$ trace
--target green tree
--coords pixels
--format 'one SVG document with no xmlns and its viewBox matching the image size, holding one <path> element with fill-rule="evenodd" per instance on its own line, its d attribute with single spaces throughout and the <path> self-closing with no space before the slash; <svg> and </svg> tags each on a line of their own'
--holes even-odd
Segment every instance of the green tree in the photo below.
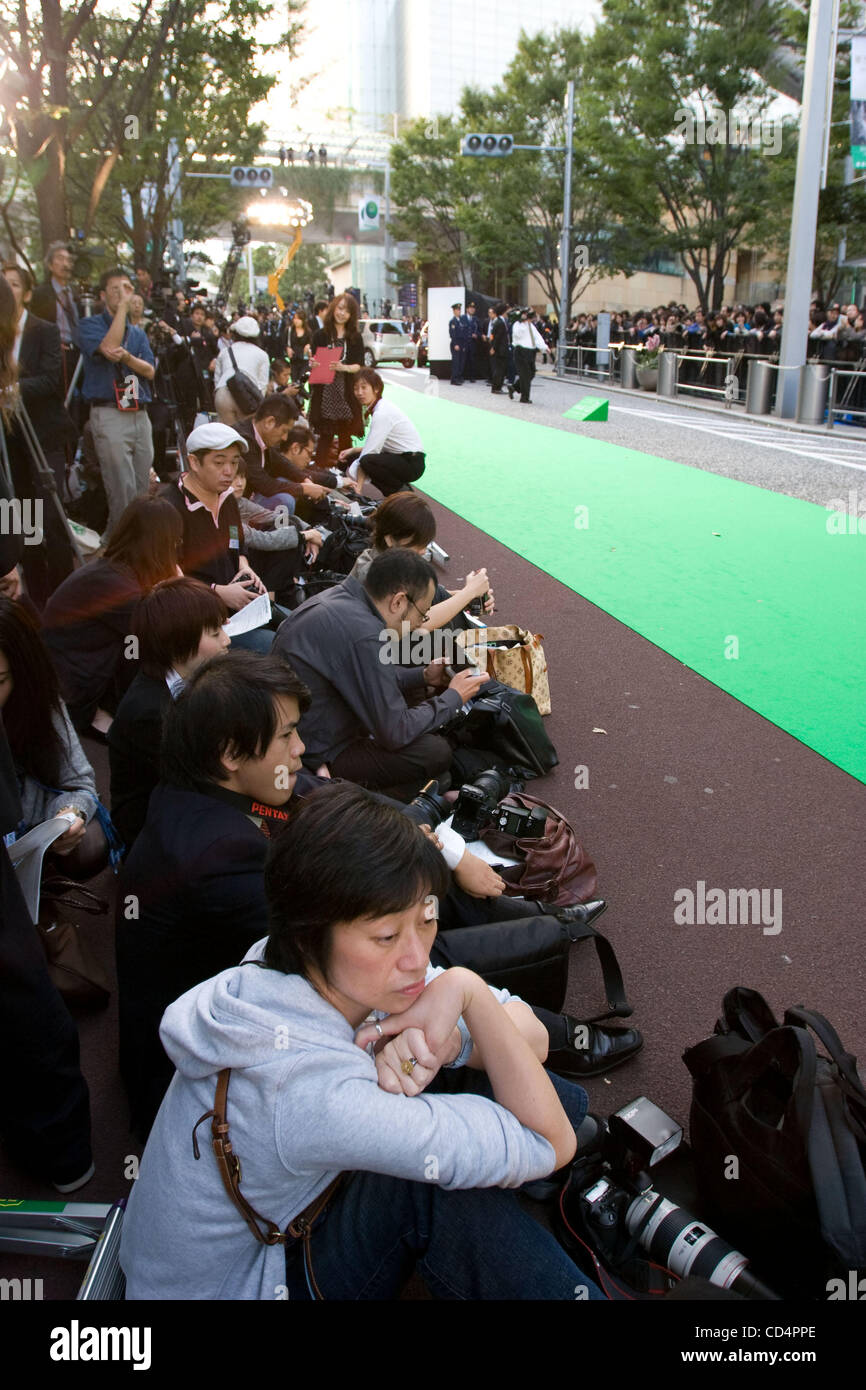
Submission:
<svg viewBox="0 0 866 1390">
<path fill-rule="evenodd" d="M 724 278 L 735 246 L 759 244 L 780 214 L 783 198 L 772 173 L 771 144 L 730 138 L 731 113 L 756 130 L 774 95 L 761 73 L 771 65 L 778 43 L 762 7 L 749 0 L 672 0 L 649 6 L 642 0 L 604 0 L 602 21 L 588 42 L 583 109 L 605 159 L 598 171 L 608 202 L 619 206 L 622 224 L 646 231 L 648 249 L 661 249 L 681 259 L 704 311 L 720 308 L 725 296 Z"/>
<path fill-rule="evenodd" d="M 264 129 L 249 121 L 249 111 L 277 79 L 256 72 L 259 56 L 278 45 L 292 54 L 297 44 L 305 0 L 281 0 L 288 28 L 277 44 L 265 46 L 257 38 L 258 27 L 274 13 L 270 0 L 140 0 L 131 13 L 96 13 L 96 0 L 64 7 L 60 0 L 41 0 L 37 15 L 21 0 L 0 0 L 0 51 L 7 63 L 4 90 L 10 141 L 17 159 L 17 173 L 33 187 L 43 242 L 67 237 L 73 224 L 115 249 L 126 242 L 157 271 L 161 264 L 169 221 L 178 213 L 169 190 L 171 141 L 176 141 L 182 155 L 210 161 L 254 158 Z M 182 212 L 189 239 L 201 238 L 238 211 L 240 194 L 227 186 L 184 178 Z"/>
<path fill-rule="evenodd" d="M 396 240 L 415 243 L 412 266 L 418 272 L 435 265 L 441 274 L 457 283 L 471 284 L 474 268 L 468 255 L 464 236 L 459 220 L 459 210 L 475 196 L 476 160 L 460 159 L 458 152 L 463 122 L 441 117 L 431 123 L 421 118 L 410 123 L 390 149 L 392 203 L 396 208 L 389 227 Z"/>
</svg>

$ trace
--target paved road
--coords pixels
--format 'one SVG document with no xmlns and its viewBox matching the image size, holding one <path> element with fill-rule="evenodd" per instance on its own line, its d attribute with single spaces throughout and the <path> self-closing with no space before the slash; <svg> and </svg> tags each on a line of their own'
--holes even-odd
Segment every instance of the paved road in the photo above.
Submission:
<svg viewBox="0 0 866 1390">
<path fill-rule="evenodd" d="M 431 377 L 427 371 L 384 368 L 384 377 L 404 386 L 483 409 L 627 447 L 836 509 L 840 498 L 848 509 L 850 490 L 857 492 L 853 509 L 866 514 L 866 429 L 838 426 L 828 437 L 764 424 L 734 416 L 715 415 L 658 399 L 654 396 L 610 394 L 609 422 L 581 422 L 563 418 L 564 412 L 586 395 L 605 396 L 604 388 L 538 374 L 533 382 L 531 405 L 491 395 L 488 385 L 479 382 L 458 387 Z"/>
</svg>

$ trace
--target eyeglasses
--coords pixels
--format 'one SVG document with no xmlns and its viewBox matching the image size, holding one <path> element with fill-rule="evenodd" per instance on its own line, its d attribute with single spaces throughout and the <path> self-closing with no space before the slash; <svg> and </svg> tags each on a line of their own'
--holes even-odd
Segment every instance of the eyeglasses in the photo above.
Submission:
<svg viewBox="0 0 866 1390">
<path fill-rule="evenodd" d="M 413 598 L 407 593 L 406 596 L 410 603 L 416 610 L 421 617 L 423 622 L 429 618 L 430 612 L 429 607 L 427 611 L 422 611 Z"/>
</svg>

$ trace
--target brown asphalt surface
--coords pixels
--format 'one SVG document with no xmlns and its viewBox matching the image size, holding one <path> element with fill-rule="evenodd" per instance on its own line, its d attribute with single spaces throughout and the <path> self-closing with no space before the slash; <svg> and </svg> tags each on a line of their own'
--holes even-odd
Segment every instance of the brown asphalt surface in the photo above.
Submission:
<svg viewBox="0 0 866 1390">
<path fill-rule="evenodd" d="M 863 843 L 866 809 L 864 786 L 585 600 L 435 503 L 440 542 L 451 556 L 444 583 L 486 564 L 497 601 L 497 621 L 518 623 L 544 635 L 554 710 L 546 726 L 559 754 L 559 767 L 527 788 L 564 812 L 599 869 L 599 892 L 610 904 L 599 925 L 615 946 L 645 1049 L 629 1064 L 587 1083 L 591 1109 L 604 1115 L 644 1093 L 683 1124 L 688 1120 L 690 1077 L 680 1057 L 684 1049 L 711 1032 L 725 991 L 738 983 L 763 991 L 777 1015 L 799 1002 L 826 1014 L 854 1055 L 864 1051 L 862 926 L 865 896 Z M 83 1069 L 90 1085 L 96 1177 L 70 1200 L 107 1203 L 127 1192 L 126 1157 L 140 1152 L 128 1133 L 126 1101 L 116 1069 L 116 997 L 106 1011 L 79 1017 Z M 708 888 L 781 890 L 782 932 L 765 935 L 761 924 L 676 926 L 674 893 L 703 880 Z M 0 1255 L 0 1277 L 43 1277 L 45 1298 L 74 1298 L 84 1265 Z M 586 942 L 574 949 L 566 1008 L 580 1018 L 600 1012 L 604 999 L 595 952 Z M 0 1195 L 50 1199 L 56 1195 L 12 1168 L 0 1152 Z M 81 919 L 83 927 L 113 973 L 113 928 L 111 916 Z M 107 801 L 107 752 L 87 739 L 85 747 Z M 113 877 L 107 873 L 89 886 L 99 893 L 113 892 Z M 575 768 L 587 768 L 589 787 L 575 789 Z"/>
</svg>

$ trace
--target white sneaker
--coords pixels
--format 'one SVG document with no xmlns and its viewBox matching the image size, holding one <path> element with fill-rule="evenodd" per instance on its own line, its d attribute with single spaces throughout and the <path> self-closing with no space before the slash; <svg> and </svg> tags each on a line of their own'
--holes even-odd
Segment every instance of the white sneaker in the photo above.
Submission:
<svg viewBox="0 0 866 1390">
<path fill-rule="evenodd" d="M 77 1179 L 69 1183 L 63 1184 L 52 1183 L 56 1191 L 62 1194 L 67 1194 L 76 1191 L 85 1185 L 92 1179 L 95 1174 L 95 1164 L 91 1163 L 89 1169 L 81 1176 Z"/>
</svg>

